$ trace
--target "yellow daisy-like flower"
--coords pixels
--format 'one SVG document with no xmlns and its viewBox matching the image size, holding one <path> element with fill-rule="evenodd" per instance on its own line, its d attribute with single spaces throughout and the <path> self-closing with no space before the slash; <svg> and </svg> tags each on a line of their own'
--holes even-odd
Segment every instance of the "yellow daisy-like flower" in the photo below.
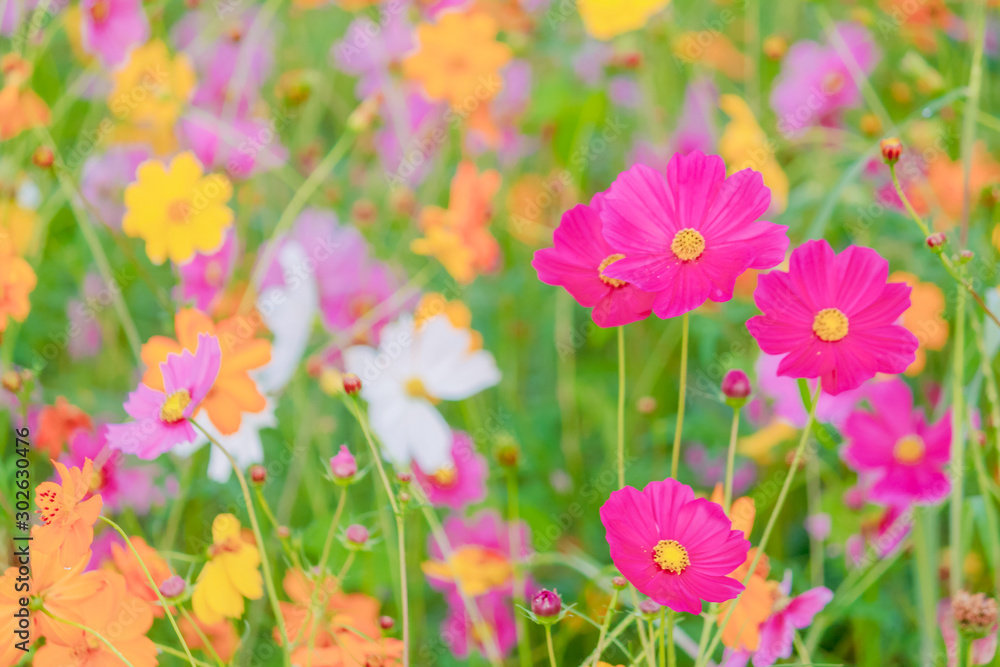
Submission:
<svg viewBox="0 0 1000 667">
<path fill-rule="evenodd" d="M 406 77 L 421 83 L 428 97 L 434 100 L 447 100 L 453 108 L 473 110 L 500 91 L 503 83 L 498 71 L 513 57 L 510 47 L 496 40 L 498 27 L 494 18 L 482 11 L 448 13 L 442 16 L 436 24 L 422 23 L 417 27 L 418 51 L 403 61 L 403 70 Z"/>
<path fill-rule="evenodd" d="M 719 141 L 719 152 L 721 156 L 730 167 L 730 173 L 747 168 L 754 169 L 762 174 L 765 185 L 771 190 L 772 200 L 770 210 L 774 213 L 782 213 L 787 205 L 789 189 L 789 180 L 775 157 L 775 146 L 760 126 L 748 104 L 739 96 L 727 94 L 720 97 L 719 105 L 731 119 L 727 125 Z"/>
<path fill-rule="evenodd" d="M 106 101 L 118 121 L 111 138 L 116 143 L 150 143 L 157 155 L 164 155 L 176 150 L 177 140 L 173 127 L 196 84 L 195 72 L 187 56 L 181 55 L 172 58 L 165 44 L 159 40 L 153 40 L 131 52 L 129 61 L 113 74 L 114 86 Z"/>
<path fill-rule="evenodd" d="M 233 211 L 225 204 L 232 196 L 232 187 L 228 178 L 221 174 L 203 175 L 202 166 L 192 152 L 188 151 L 175 156 L 167 169 L 161 161 L 147 161 L 137 168 L 137 180 L 126 188 L 124 198 L 127 211 L 123 218 L 122 229 L 128 236 L 143 238 L 146 242 L 146 253 L 152 262 L 159 264 L 168 258 L 174 263 L 181 264 L 191 259 L 195 252 L 210 253 L 222 244 L 225 230 L 233 223 Z"/>
<path fill-rule="evenodd" d="M 447 561 L 425 561 L 422 565 L 423 572 L 429 577 L 456 584 L 467 594 L 471 596 L 482 595 L 496 588 L 504 586 L 511 580 L 513 570 L 510 561 L 500 552 L 477 545 L 467 545 L 457 549 Z"/>
<path fill-rule="evenodd" d="M 669 4 L 669 0 L 630 0 L 626 2 L 619 0 L 579 0 L 577 5 L 587 31 L 592 36 L 601 40 L 608 40 L 614 37 L 644 27 L 651 17 Z"/>
<path fill-rule="evenodd" d="M 192 604 L 196 617 L 203 623 L 211 625 L 221 622 L 227 618 L 239 618 L 244 612 L 244 599 L 260 599 L 263 594 L 263 581 L 259 571 L 260 557 L 257 548 L 242 539 L 240 522 L 233 514 L 219 514 L 212 523 L 213 544 L 209 550 L 210 559 L 199 575 L 192 598 Z"/>
</svg>

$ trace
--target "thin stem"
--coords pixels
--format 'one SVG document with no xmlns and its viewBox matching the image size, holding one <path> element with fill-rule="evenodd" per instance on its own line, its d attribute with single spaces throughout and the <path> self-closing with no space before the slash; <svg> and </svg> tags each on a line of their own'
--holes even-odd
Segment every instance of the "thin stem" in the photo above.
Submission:
<svg viewBox="0 0 1000 667">
<path fill-rule="evenodd" d="M 742 583 L 745 587 L 758 566 L 760 559 L 765 552 L 770 537 L 784 504 L 793 480 L 795 476 L 815 419 L 815 413 L 822 387 L 818 384 L 809 407 L 808 419 L 802 433 L 787 475 L 778 496 L 775 506 L 770 515 L 753 560 Z M 706 653 L 700 656 L 696 664 L 704 666 L 717 647 L 737 605 L 739 597 L 729 607 L 721 625 L 715 635 Z"/>
<path fill-rule="evenodd" d="M 689 313 L 685 313 L 682 317 L 682 332 L 681 363 L 678 406 L 671 463 L 671 477 L 676 479 L 678 471 L 680 456 L 680 448 L 684 417 L 686 393 L 689 338 Z"/>
<path fill-rule="evenodd" d="M 594 653 L 594 667 L 596 667 L 601 658 L 605 639 L 614 612 L 617 604 L 619 591 L 616 587 L 612 592 L 612 596 L 599 632 L 597 644 Z"/>
<path fill-rule="evenodd" d="M 731 508 L 732 499 L 736 444 L 737 446 L 740 415 L 740 409 L 734 407 L 729 444 L 727 455 L 726 472 L 724 487 L 724 499 L 723 508 L 728 516 Z"/>
<path fill-rule="evenodd" d="M 660 609 L 659 624 L 659 667 L 666 667 L 666 608 L 664 607 Z M 672 640 L 672 626 L 671 628 L 671 642 Z"/>
<path fill-rule="evenodd" d="M 806 464 L 807 510 L 809 517 L 817 517 L 821 508 L 822 492 L 820 470 L 820 460 L 818 456 L 808 458 Z M 810 531 L 809 537 L 810 543 L 810 570 L 811 582 L 814 587 L 822 586 L 824 582 L 824 548 L 823 539 L 816 535 L 816 531 Z"/>
<path fill-rule="evenodd" d="M 641 642 L 646 658 L 647 664 L 651 667 L 655 666 L 655 659 L 653 643 L 653 637 L 647 637 L 645 624 L 640 615 L 637 621 L 637 626 L 639 633 Z M 634 613 L 641 614 L 639 610 L 640 604 L 637 592 L 634 586 L 630 585 L 629 587 L 633 601 Z"/>
<path fill-rule="evenodd" d="M 510 466 L 506 469 L 507 483 L 508 509 L 508 536 L 512 554 L 514 587 L 513 597 L 516 604 L 524 605 L 524 588 L 523 565 L 521 558 L 519 495 L 519 491 L 516 467 Z M 525 616 L 517 613 L 515 622 L 518 644 L 518 659 L 521 667 L 531 667 L 531 649 L 529 643 L 528 630 Z"/>
<path fill-rule="evenodd" d="M 344 564 L 341 569 L 338 573 L 336 578 L 338 582 L 343 580 L 349 570 L 355 559 L 356 551 L 351 551 L 345 560 Z"/>
<path fill-rule="evenodd" d="M 336 508 L 330 523 L 318 566 L 321 577 L 327 565 L 337 527 L 338 527 L 346 502 L 346 487 L 342 487 Z"/>
<path fill-rule="evenodd" d="M 318 606 L 320 590 L 325 585 L 325 573 L 334 538 L 346 501 L 346 487 L 342 487 L 336 508 L 328 530 L 317 569 L 318 580 L 311 594 L 310 604 L 311 616 L 307 643 L 308 651 L 307 667 L 311 667 L 313 656 L 313 649 L 318 628 Z M 338 577 L 336 581 L 340 584 L 342 577 Z"/>
<path fill-rule="evenodd" d="M 402 651 L 403 661 L 403 667 L 409 667 L 410 636 L 408 590 L 406 557 L 404 512 L 396 513 L 396 523 L 398 539 L 398 552 L 401 586 L 401 595 L 402 635 L 403 647 Z"/>
<path fill-rule="evenodd" d="M 211 641 L 205 634 L 195 619 L 190 614 L 182 604 L 177 606 L 183 618 L 185 618 L 191 626 L 193 630 L 202 642 L 206 650 L 216 662 L 217 667 L 225 667 L 225 663 L 221 659 Z"/>
<path fill-rule="evenodd" d="M 184 650 L 185 655 L 190 664 L 195 665 L 195 660 L 178 626 L 172 610 L 166 601 L 159 589 L 159 585 L 152 577 L 146 565 L 130 539 L 121 527 L 117 523 L 100 514 L 98 518 L 110 526 L 123 538 L 145 574 L 150 587 L 155 594 L 159 602 L 163 607 L 172 627 Z"/>
<path fill-rule="evenodd" d="M 961 144 L 962 171 L 963 175 L 961 230 L 961 241 L 963 245 L 967 243 L 969 222 L 971 207 L 971 171 L 976 125 L 982 86 L 984 49 L 986 25 L 984 18 L 986 0 L 974 0 L 971 4 L 970 16 L 967 25 L 972 29 L 976 29 L 969 78 L 967 101 L 963 122 Z"/>
<path fill-rule="evenodd" d="M 547 648 L 549 657 L 550 667 L 558 667 L 555 658 L 551 630 L 551 624 L 547 623 L 546 622 L 545 627 Z"/>
<path fill-rule="evenodd" d="M 131 662 L 127 660 L 113 644 L 101 634 L 95 630 L 79 623 L 54 615 L 48 610 L 42 607 L 42 611 L 49 617 L 58 622 L 65 624 L 83 631 L 94 636 L 107 646 L 127 667 L 135 667 Z"/>
<path fill-rule="evenodd" d="M 952 396 L 952 489 L 950 509 L 950 524 L 951 566 L 949 570 L 949 583 L 952 596 L 962 587 L 964 551 L 962 541 L 962 512 L 963 508 L 965 459 L 963 378 L 965 337 L 965 290 L 958 290 L 955 319 L 956 323 L 953 343 Z"/>
<path fill-rule="evenodd" d="M 261 569 L 270 604 L 282 639 L 283 657 L 286 667 L 290 667 L 289 642 L 284 617 L 281 612 L 263 539 L 250 493 L 244 474 L 228 450 L 195 421 L 190 422 L 197 428 L 227 457 L 240 485 L 257 546 L 260 553 Z"/>
<path fill-rule="evenodd" d="M 353 396 L 346 398 L 347 402 L 362 430 L 372 455 L 375 464 L 380 476 L 391 507 L 394 514 L 398 515 L 400 511 L 391 485 L 383 463 L 381 455 L 371 436 L 366 422 L 362 416 L 356 400 Z"/>
<path fill-rule="evenodd" d="M 921 655 L 926 656 L 923 664 L 927 665 L 932 654 L 934 638 L 937 631 L 936 612 L 936 569 L 931 558 L 931 550 L 928 542 L 930 535 L 928 524 L 930 517 L 929 508 L 917 507 L 914 511 L 913 535 L 915 578 L 917 582 L 920 604 L 920 625 L 922 645 Z"/>
<path fill-rule="evenodd" d="M 625 353 L 624 326 L 619 326 L 617 339 L 618 343 L 618 392 L 617 415 L 617 461 L 619 489 L 625 487 L 624 438 L 625 384 Z"/>
<path fill-rule="evenodd" d="M 277 531 L 280 525 L 276 518 L 267 501 L 260 486 L 256 485 L 254 488 L 255 494 L 265 515 L 275 530 L 280 545 L 288 558 L 297 568 L 302 569 L 298 554 L 293 550 L 288 537 L 282 537 Z"/>
<path fill-rule="evenodd" d="M 155 645 L 158 651 L 181 658 L 185 658 L 185 654 L 178 650 L 166 645 L 155 643 Z M 195 658 L 194 663 L 197 667 L 211 667 L 210 663 L 203 662 L 196 659 Z"/>
<path fill-rule="evenodd" d="M 811 657 L 810 652 L 803 642 L 798 632 L 799 631 L 794 631 L 793 638 L 794 645 L 798 654 L 800 662 L 804 665 L 812 665 L 813 662 Z"/>
</svg>

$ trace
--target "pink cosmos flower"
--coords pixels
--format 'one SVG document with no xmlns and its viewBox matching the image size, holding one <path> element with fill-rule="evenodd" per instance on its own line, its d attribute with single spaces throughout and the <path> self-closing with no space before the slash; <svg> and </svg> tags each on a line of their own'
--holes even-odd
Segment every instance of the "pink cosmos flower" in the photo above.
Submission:
<svg viewBox="0 0 1000 667">
<path fill-rule="evenodd" d="M 192 259 L 183 265 L 178 266 L 180 301 L 193 301 L 195 308 L 208 313 L 212 306 L 222 293 L 235 265 L 238 247 L 235 230 L 230 228 L 226 233 L 222 244 L 219 249 L 210 254 L 195 253 Z"/>
<path fill-rule="evenodd" d="M 553 234 L 554 247 L 537 250 L 531 263 L 538 273 L 539 280 L 547 284 L 564 287 L 582 307 L 593 307 L 592 320 L 600 327 L 619 326 L 644 319 L 649 316 L 656 295 L 642 291 L 626 281 L 608 277 L 607 268 L 625 258 L 610 245 L 602 234 L 601 212 L 605 205 L 603 195 L 599 194 L 592 199 L 590 206 L 578 205 L 563 214 L 560 224 Z"/>
<path fill-rule="evenodd" d="M 120 229 L 125 210 L 124 199 L 124 189 L 135 180 L 137 167 L 151 156 L 151 150 L 145 145 L 123 145 L 111 147 L 104 153 L 95 157 L 89 157 L 83 166 L 81 177 L 81 195 L 103 223 L 114 229 Z"/>
<path fill-rule="evenodd" d="M 899 506 L 891 506 L 880 515 L 872 519 L 863 520 L 860 532 L 849 537 L 845 545 L 845 553 L 848 566 L 857 569 L 868 568 L 875 562 L 893 553 L 910 533 L 913 526 L 913 514 L 910 509 Z"/>
<path fill-rule="evenodd" d="M 491 629 L 501 655 L 506 656 L 517 643 L 517 636 L 513 602 L 509 595 L 494 591 L 476 598 L 476 603 L 486 625 Z M 476 635 L 473 624 L 468 615 L 461 596 L 455 591 L 446 595 L 449 611 L 441 626 L 442 637 L 457 658 L 464 659 L 468 657 L 471 649 L 475 648 L 483 655 L 487 654 L 480 639 Z"/>
<path fill-rule="evenodd" d="M 937 619 L 947 651 L 948 667 L 954 667 L 958 666 L 958 647 L 955 617 L 950 598 L 945 598 L 938 603 L 937 612 Z M 971 665 L 986 665 L 992 662 L 996 652 L 998 640 L 998 625 L 995 624 L 986 636 L 972 641 L 971 652 Z"/>
<path fill-rule="evenodd" d="M 739 530 L 732 530 L 732 523 L 719 505 L 703 498 L 695 499 L 692 488 L 669 478 L 649 483 L 642 492 L 629 486 L 614 492 L 600 510 L 613 562 L 624 577 L 640 591 L 658 603 L 679 612 L 700 614 L 703 601 L 722 602 L 735 598 L 744 588 L 740 582 L 728 575 L 745 562 L 750 543 Z"/>
<path fill-rule="evenodd" d="M 279 167 L 288 160 L 288 151 L 280 142 L 279 128 L 292 122 L 288 117 L 277 117 L 272 119 L 253 117 L 249 112 L 241 111 L 233 118 L 228 120 L 219 113 L 193 105 L 188 113 L 181 119 L 180 130 L 185 146 L 189 147 L 203 164 L 214 169 L 224 169 L 230 177 L 244 179 Z"/>
<path fill-rule="evenodd" d="M 108 426 L 98 426 L 93 433 L 79 428 L 70 438 L 67 451 L 59 460 L 68 467 L 82 467 L 88 457 L 92 462 L 95 476 L 89 491 L 102 496 L 105 510 L 115 513 L 127 508 L 142 516 L 148 513 L 153 504 L 161 503 L 166 499 L 163 491 L 155 482 L 163 478 L 165 472 L 155 465 L 127 465 L 128 461 L 121 452 L 110 449 L 107 442 Z"/>
<path fill-rule="evenodd" d="M 827 606 L 833 597 L 833 591 L 824 587 L 817 587 L 791 598 L 791 572 L 786 570 L 786 574 L 779 587 L 771 616 L 760 626 L 760 640 L 757 650 L 752 652 L 741 650 L 726 652 L 722 667 L 746 667 L 749 658 L 755 667 L 769 667 L 779 660 L 790 657 L 793 649 L 795 631 L 807 628 L 811 625 L 815 616 Z"/>
<path fill-rule="evenodd" d="M 720 303 L 731 299 L 737 277 L 748 268 L 768 269 L 783 261 L 788 242 L 784 226 L 757 220 L 770 205 L 770 192 L 759 173 L 747 168 L 728 177 L 723 159 L 695 151 L 687 155 L 675 154 L 669 164 L 665 176 L 642 164 L 635 165 L 619 176 L 606 193 L 601 214 L 604 237 L 616 253 L 625 255 L 602 269 L 603 277 L 629 283 L 644 291 L 657 293 L 652 308 L 656 315 L 665 319 L 687 313 L 710 299 Z"/>
<path fill-rule="evenodd" d="M 797 382 L 794 378 L 780 375 L 778 371 L 781 361 L 781 356 L 760 353 L 755 366 L 759 394 L 751 402 L 750 411 L 760 417 L 769 409 L 776 416 L 798 428 L 804 428 L 808 419 L 808 414 L 803 405 Z M 816 411 L 816 418 L 819 422 L 841 427 L 858 402 L 866 396 L 868 384 L 864 384 L 857 389 L 843 392 L 835 396 L 821 392 Z M 818 381 L 809 381 L 810 392 L 814 394 Z M 763 405 L 764 400 L 771 400 L 770 406 Z"/>
<path fill-rule="evenodd" d="M 916 337 L 896 322 L 909 305 L 911 288 L 904 283 L 887 283 L 888 262 L 872 249 L 852 245 L 837 256 L 826 240 L 812 240 L 792 252 L 789 272 L 773 271 L 760 276 L 754 298 L 762 313 L 747 321 L 747 327 L 765 353 L 784 356 L 778 368 L 778 374 L 795 378 L 821 378 L 822 390 L 832 396 L 854 389 L 878 373 L 900 374 L 913 362 L 918 344 Z"/>
<path fill-rule="evenodd" d="M 388 11 L 383 13 L 384 21 L 377 22 L 367 16 L 360 16 L 354 19 L 348 27 L 343 39 L 331 47 L 331 53 L 340 69 L 348 74 L 359 77 L 355 90 L 356 97 L 363 99 L 383 90 L 392 83 L 391 68 L 399 65 L 405 56 L 415 45 L 412 26 L 404 11 Z"/>
<path fill-rule="evenodd" d="M 122 424 L 108 425 L 108 447 L 148 460 L 153 459 L 179 445 L 196 440 L 197 432 L 189 420 L 213 385 L 221 367 L 221 350 L 218 338 L 204 333 L 198 335 L 198 344 L 194 355 L 186 349 L 181 355 L 170 354 L 160 367 L 164 382 L 164 391 L 158 391 L 142 384 L 130 395 L 123 408 L 135 421 Z"/>
<path fill-rule="evenodd" d="M 66 309 L 69 326 L 66 333 L 68 335 L 67 350 L 73 360 L 96 356 L 100 351 L 102 339 L 102 330 L 96 314 L 104 307 L 101 300 L 110 298 L 110 293 L 105 291 L 103 280 L 98 273 L 91 271 L 85 276 L 80 298 L 69 298 Z"/>
<path fill-rule="evenodd" d="M 414 462 L 413 468 L 414 476 L 423 488 L 431 504 L 438 507 L 445 506 L 459 511 L 470 505 L 480 502 L 486 497 L 486 487 L 485 483 L 488 473 L 488 465 L 485 457 L 475 451 L 472 440 L 467 433 L 453 430 L 453 442 L 451 452 L 452 464 L 432 473 L 426 473 Z"/>
<path fill-rule="evenodd" d="M 696 486 L 702 488 L 713 488 L 716 484 L 724 481 L 726 466 L 726 451 L 721 451 L 716 455 L 712 455 L 703 443 L 692 443 L 685 446 L 684 451 L 684 462 L 691 469 L 695 476 Z M 741 459 L 735 466 L 733 478 L 733 493 L 735 497 L 741 495 L 751 487 L 757 476 L 756 466 L 751 460 Z"/>
<path fill-rule="evenodd" d="M 125 62 L 131 49 L 147 41 L 150 34 L 150 27 L 141 0 L 80 0 L 82 48 L 89 53 L 96 53 L 105 67 L 113 68 Z"/>
<path fill-rule="evenodd" d="M 904 381 L 895 380 L 874 385 L 868 393 L 872 411 L 855 410 L 848 418 L 842 430 L 847 441 L 842 453 L 845 462 L 853 471 L 874 473 L 874 481 L 869 493 L 870 500 L 883 505 L 934 504 L 944 499 L 950 492 L 951 485 L 945 469 L 950 459 L 951 439 L 950 413 L 946 413 L 937 423 L 929 424 L 922 409 L 914 409 L 912 392 Z"/>
<path fill-rule="evenodd" d="M 880 60 L 880 53 L 871 35 L 863 26 L 852 23 L 838 23 L 834 30 L 834 37 L 827 45 L 805 40 L 796 43 L 790 48 L 782 63 L 782 70 L 773 88 L 770 100 L 778 119 L 777 126 L 787 136 L 793 136 L 805 128 L 817 125 L 839 126 L 841 110 L 859 106 L 862 96 L 847 63 L 853 59 L 866 77 Z"/>
</svg>

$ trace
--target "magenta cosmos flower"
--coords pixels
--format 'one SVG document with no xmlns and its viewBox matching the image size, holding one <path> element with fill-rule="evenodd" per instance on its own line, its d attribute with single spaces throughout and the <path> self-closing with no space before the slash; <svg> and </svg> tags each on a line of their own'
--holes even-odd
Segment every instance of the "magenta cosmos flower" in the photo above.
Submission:
<svg viewBox="0 0 1000 667">
<path fill-rule="evenodd" d="M 178 289 L 180 297 L 179 301 L 193 301 L 195 308 L 208 313 L 222 294 L 235 266 L 239 252 L 235 229 L 231 228 L 225 233 L 222 245 L 214 252 L 206 254 L 196 252 L 188 262 L 178 266 L 179 282 Z"/>
<path fill-rule="evenodd" d="M 687 155 L 675 154 L 668 165 L 666 176 L 641 163 L 620 174 L 606 194 L 602 211 L 603 236 L 621 257 L 602 268 L 602 277 L 632 284 L 640 290 L 657 293 L 652 308 L 656 315 L 665 319 L 684 314 L 703 304 L 708 299 L 721 303 L 732 298 L 736 278 L 748 269 L 768 269 L 782 262 L 789 243 L 784 226 L 757 220 L 770 206 L 770 192 L 759 173 L 747 168 L 728 177 L 723 159 L 695 151 Z"/>
<path fill-rule="evenodd" d="M 842 455 L 848 466 L 859 473 L 873 473 L 874 481 L 869 491 L 869 498 L 874 502 L 885 505 L 934 504 L 944 499 L 950 491 L 950 482 L 945 470 L 950 459 L 951 430 L 949 413 L 933 425 L 927 422 L 923 409 L 914 409 L 912 393 L 906 383 L 898 379 L 873 385 L 868 393 L 872 411 L 858 410 L 850 414 L 843 429 L 847 442 Z"/>
<path fill-rule="evenodd" d="M 719 505 L 703 498 L 695 499 L 692 488 L 669 478 L 649 483 L 642 492 L 628 486 L 614 492 L 600 510 L 613 562 L 625 578 L 651 599 L 676 611 L 700 614 L 703 601 L 723 602 L 737 597 L 744 588 L 740 582 L 728 575 L 745 562 L 750 543 L 739 530 L 732 530 L 732 523 Z"/>
<path fill-rule="evenodd" d="M 837 256 L 825 240 L 807 241 L 792 253 L 789 272 L 775 271 L 760 276 L 754 299 L 763 314 L 749 319 L 747 327 L 765 353 L 784 356 L 778 368 L 778 375 L 800 378 L 821 378 L 822 391 L 832 395 L 857 388 L 877 373 L 900 374 L 913 362 L 918 344 L 916 337 L 896 322 L 909 305 L 911 288 L 904 283 L 887 283 L 888 262 L 872 249 L 852 245 Z"/>
<path fill-rule="evenodd" d="M 538 273 L 539 280 L 547 284 L 564 287 L 581 306 L 592 308 L 592 320 L 600 327 L 620 326 L 649 317 L 656 295 L 642 291 L 625 281 L 607 276 L 607 268 L 626 257 L 611 246 L 602 234 L 602 224 L 600 212 L 605 207 L 603 195 L 597 194 L 588 206 L 580 204 L 563 214 L 559 227 L 554 231 L 554 247 L 537 250 L 531 263 Z"/>
<path fill-rule="evenodd" d="M 150 27 L 141 0 L 81 0 L 81 34 L 83 49 L 89 53 L 96 53 L 105 67 L 113 68 L 125 62 L 131 49 L 147 41 L 150 34 Z"/>
<path fill-rule="evenodd" d="M 212 387 L 220 369 L 221 351 L 219 339 L 208 334 L 199 334 L 195 354 L 186 349 L 181 355 L 170 354 L 160 367 L 164 383 L 164 391 L 159 391 L 142 384 L 130 395 L 123 408 L 135 421 L 123 424 L 108 425 L 108 443 L 109 447 L 150 460 L 178 445 L 195 441 L 197 433 L 189 420 Z"/>
<path fill-rule="evenodd" d="M 486 480 L 488 473 L 488 465 L 485 457 L 477 453 L 468 434 L 458 431 L 453 431 L 451 454 L 452 463 L 432 473 L 425 473 L 414 460 L 413 468 L 414 476 L 423 488 L 430 503 L 434 506 L 461 510 L 468 506 L 484 500 L 486 496 Z"/>
</svg>

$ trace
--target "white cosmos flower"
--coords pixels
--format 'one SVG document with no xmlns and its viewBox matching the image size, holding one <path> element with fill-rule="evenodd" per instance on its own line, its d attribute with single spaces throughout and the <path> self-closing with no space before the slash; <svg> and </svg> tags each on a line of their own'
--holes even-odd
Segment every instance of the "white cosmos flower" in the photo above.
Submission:
<svg viewBox="0 0 1000 667">
<path fill-rule="evenodd" d="M 498 383 L 502 376 L 491 353 L 481 350 L 470 350 L 471 331 L 454 327 L 445 315 L 435 316 L 416 329 L 412 316 L 407 315 L 382 329 L 378 351 L 365 345 L 347 348 L 344 354 L 346 370 L 359 376 L 362 381 L 361 396 L 369 403 L 369 416 L 372 428 L 383 444 L 386 457 L 395 464 L 405 465 L 414 460 L 425 471 L 436 471 L 450 464 L 452 430 L 434 405 L 443 400 L 462 400 Z"/>
<path fill-rule="evenodd" d="M 241 469 L 246 470 L 250 465 L 264 462 L 264 453 L 260 430 L 277 427 L 274 401 L 268 396 L 264 410 L 256 413 L 242 413 L 240 428 L 234 434 L 222 435 L 209 419 L 198 420 L 202 427 L 232 455 Z M 216 447 L 212 445 L 207 473 L 209 478 L 220 483 L 227 482 L 232 473 L 232 467 L 227 457 Z M 171 451 L 185 458 L 209 442 L 208 438 L 198 430 L 196 440 L 176 447 Z"/>
</svg>

